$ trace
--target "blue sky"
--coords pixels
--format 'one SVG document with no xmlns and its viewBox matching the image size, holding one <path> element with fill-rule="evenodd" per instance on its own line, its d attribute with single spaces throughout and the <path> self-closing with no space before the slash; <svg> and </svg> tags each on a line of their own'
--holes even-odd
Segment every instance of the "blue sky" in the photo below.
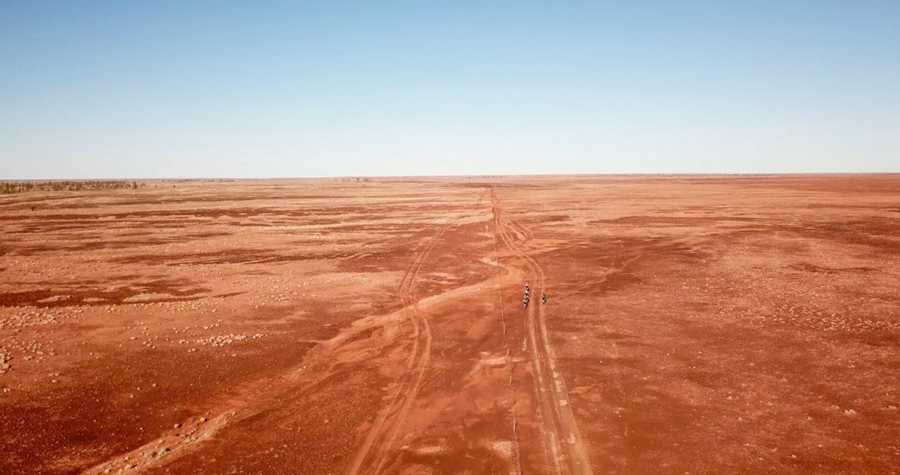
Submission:
<svg viewBox="0 0 900 475">
<path fill-rule="evenodd" d="M 579 173 L 676 173 L 865 172 L 900 171 L 900 2 L 795 1 L 785 2 L 533 2 L 523 1 L 235 2 L 133 1 L 53 2 L 0 0 L 0 178 L 300 177 L 305 176 Z"/>
</svg>

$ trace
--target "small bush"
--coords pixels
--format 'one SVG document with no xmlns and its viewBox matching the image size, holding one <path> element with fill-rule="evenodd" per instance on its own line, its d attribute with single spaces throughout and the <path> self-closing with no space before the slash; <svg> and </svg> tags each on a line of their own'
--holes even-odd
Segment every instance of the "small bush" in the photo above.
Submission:
<svg viewBox="0 0 900 475">
<path fill-rule="evenodd" d="M 89 191 L 102 190 L 125 189 L 137 189 L 146 185 L 135 181 L 128 182 L 126 181 L 48 181 L 46 182 L 4 182 L 0 183 L 0 194 L 10 194 L 34 191 Z"/>
</svg>

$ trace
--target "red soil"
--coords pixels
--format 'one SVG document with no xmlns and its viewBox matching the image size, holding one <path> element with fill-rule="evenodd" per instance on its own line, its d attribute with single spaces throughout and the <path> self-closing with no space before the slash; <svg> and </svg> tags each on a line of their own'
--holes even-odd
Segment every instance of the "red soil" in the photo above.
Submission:
<svg viewBox="0 0 900 475">
<path fill-rule="evenodd" d="M 479 178 L 152 183 L 138 190 L 24 193 L 0 199 L 0 473 L 402 473 L 896 473 L 900 457 L 900 175 L 861 176 Z M 521 306 L 525 281 L 531 282 L 531 305 Z"/>
</svg>

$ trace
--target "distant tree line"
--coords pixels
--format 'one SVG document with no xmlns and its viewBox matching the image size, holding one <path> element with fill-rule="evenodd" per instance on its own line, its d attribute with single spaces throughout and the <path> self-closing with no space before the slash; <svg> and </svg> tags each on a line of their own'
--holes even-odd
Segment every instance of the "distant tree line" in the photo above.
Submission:
<svg viewBox="0 0 900 475">
<path fill-rule="evenodd" d="M 30 182 L 6 182 L 0 183 L 0 194 L 11 194 L 32 191 L 87 191 L 102 190 L 125 189 L 137 189 L 146 185 L 135 181 L 60 181 Z"/>
</svg>

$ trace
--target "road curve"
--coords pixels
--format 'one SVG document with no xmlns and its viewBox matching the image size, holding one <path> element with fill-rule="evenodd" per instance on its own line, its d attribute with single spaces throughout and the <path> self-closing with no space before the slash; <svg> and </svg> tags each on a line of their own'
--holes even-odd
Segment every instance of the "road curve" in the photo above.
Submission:
<svg viewBox="0 0 900 475">
<path fill-rule="evenodd" d="M 406 371 L 394 387 L 388 403 L 382 408 L 360 447 L 355 452 L 347 473 L 351 475 L 380 473 L 392 450 L 409 410 L 416 398 L 430 360 L 432 336 L 428 321 L 412 294 L 413 285 L 423 264 L 439 239 L 452 225 L 452 221 L 437 230 L 418 253 L 402 279 L 399 289 L 399 296 L 404 306 L 404 310 L 413 328 L 413 348 L 406 364 Z"/>
</svg>

